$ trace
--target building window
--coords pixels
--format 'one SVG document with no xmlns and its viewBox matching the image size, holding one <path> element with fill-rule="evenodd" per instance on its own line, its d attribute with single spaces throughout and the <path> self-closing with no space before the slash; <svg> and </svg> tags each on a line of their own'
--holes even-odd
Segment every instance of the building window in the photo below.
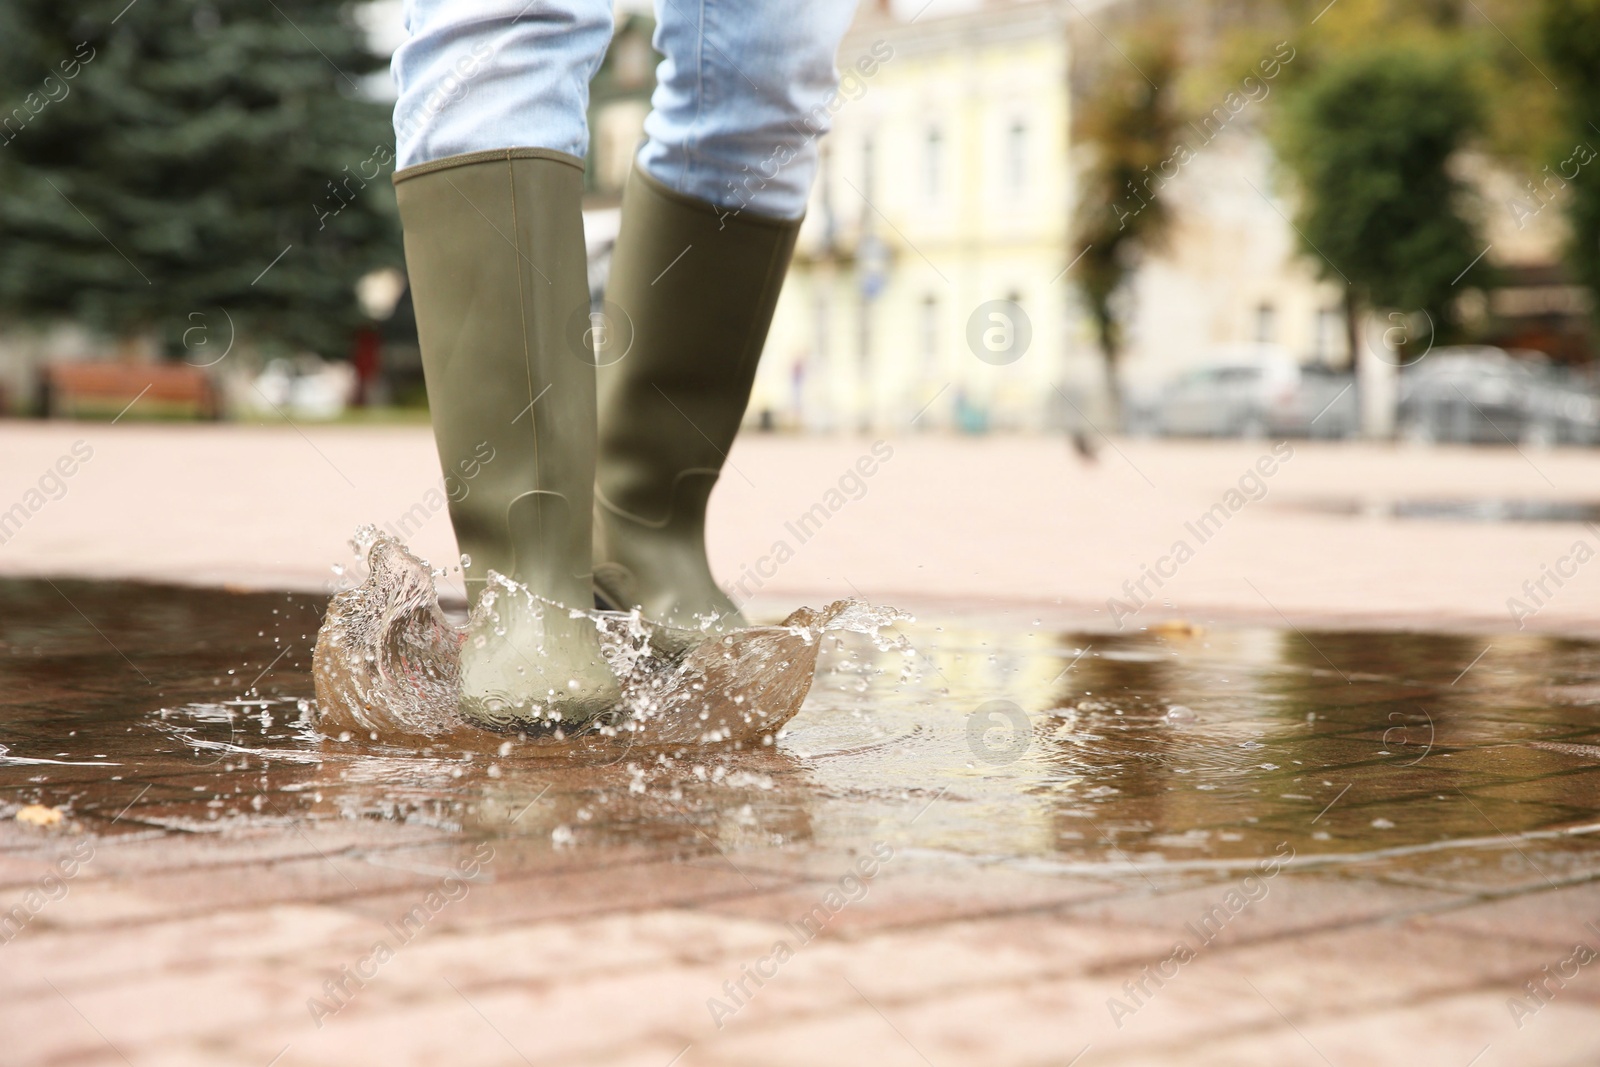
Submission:
<svg viewBox="0 0 1600 1067">
<path fill-rule="evenodd" d="M 1254 340 L 1261 344 L 1269 344 L 1274 342 L 1276 337 L 1276 311 L 1272 304 L 1264 303 L 1257 307 L 1255 318 L 1255 333 Z"/>
<path fill-rule="evenodd" d="M 827 367 L 831 336 L 831 307 L 828 292 L 818 284 L 813 299 L 813 322 L 814 334 L 813 357 L 813 371 L 820 371 Z"/>
<path fill-rule="evenodd" d="M 1011 125 L 1007 133 L 1005 154 L 1007 185 L 1011 193 L 1020 193 L 1026 189 L 1028 182 L 1028 128 L 1023 120 L 1017 119 Z"/>
<path fill-rule="evenodd" d="M 939 301 L 934 294 L 924 296 L 921 306 L 920 332 L 921 336 L 921 348 L 925 366 L 931 370 L 937 367 L 939 354 L 938 335 Z"/>
<path fill-rule="evenodd" d="M 938 201 L 942 190 L 943 140 L 942 131 L 937 127 L 930 127 L 927 132 L 924 150 L 924 187 L 927 198 L 931 201 Z"/>
<path fill-rule="evenodd" d="M 874 339 L 873 324 L 873 300 L 864 294 L 859 302 L 858 339 L 858 364 L 863 374 L 867 374 L 872 360 Z"/>
<path fill-rule="evenodd" d="M 861 150 L 861 191 L 864 198 L 869 201 L 873 199 L 875 188 L 875 142 L 873 136 L 869 134 L 863 138 Z"/>
</svg>

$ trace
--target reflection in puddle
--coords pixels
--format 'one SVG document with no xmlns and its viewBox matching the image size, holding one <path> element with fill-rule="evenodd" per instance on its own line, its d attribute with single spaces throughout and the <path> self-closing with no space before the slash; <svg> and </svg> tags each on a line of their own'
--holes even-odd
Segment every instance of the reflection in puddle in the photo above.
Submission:
<svg viewBox="0 0 1600 1067">
<path fill-rule="evenodd" d="M 1452 635 L 1225 630 L 1134 634 L 1052 633 L 1034 624 L 976 626 L 939 618 L 901 626 L 919 655 L 908 677 L 903 656 L 851 633 L 824 636 L 811 696 L 774 746 L 739 752 L 697 748 L 526 755 L 509 748 L 468 751 L 444 741 L 415 751 L 324 738 L 313 727 L 310 650 L 325 603 L 321 598 L 74 582 L 0 582 L 6 612 L 0 623 L 0 817 L 33 802 L 60 808 L 88 832 L 265 833 L 306 820 L 414 825 L 463 836 L 533 835 L 553 848 L 614 846 L 664 852 L 702 840 L 725 849 L 864 848 L 889 825 L 906 848 L 1066 872 L 1233 869 L 1290 844 L 1297 864 L 1398 861 L 1423 869 L 1528 855 L 1552 876 L 1591 859 L 1600 815 L 1600 644 L 1521 634 L 1486 639 Z"/>
</svg>

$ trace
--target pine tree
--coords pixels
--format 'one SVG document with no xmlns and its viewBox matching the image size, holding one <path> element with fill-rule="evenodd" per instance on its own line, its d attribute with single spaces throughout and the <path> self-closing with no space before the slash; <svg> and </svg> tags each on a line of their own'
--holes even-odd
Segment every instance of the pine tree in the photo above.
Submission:
<svg viewBox="0 0 1600 1067">
<path fill-rule="evenodd" d="M 401 261 L 390 177 L 394 148 L 387 107 L 364 97 L 360 83 L 383 62 L 370 52 L 346 5 L 315 0 L 236 0 L 218 4 L 160 0 L 99 0 L 63 5 L 50 0 L 10 0 L 0 7 L 0 313 L 14 321 L 74 320 L 116 338 L 155 336 L 174 352 L 197 320 L 220 324 L 223 310 L 241 335 L 264 345 L 343 355 L 360 314 L 353 283 L 372 268 Z"/>
</svg>

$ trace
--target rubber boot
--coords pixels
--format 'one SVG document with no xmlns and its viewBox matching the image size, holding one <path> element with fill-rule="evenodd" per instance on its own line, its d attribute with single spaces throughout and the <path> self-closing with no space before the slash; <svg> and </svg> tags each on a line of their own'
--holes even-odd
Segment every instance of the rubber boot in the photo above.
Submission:
<svg viewBox="0 0 1600 1067">
<path fill-rule="evenodd" d="M 596 409 L 593 358 L 585 344 L 589 305 L 581 208 L 583 161 L 548 149 L 512 149 L 461 155 L 405 169 L 394 176 L 434 432 L 451 497 L 449 504 L 475 620 L 462 649 L 462 715 L 481 725 L 503 728 L 560 720 L 574 727 L 611 708 L 620 688 L 602 656 L 593 621 L 570 611 L 592 607 L 592 514 Z M 491 571 L 526 587 L 537 601 L 503 580 L 491 583 Z"/>
<path fill-rule="evenodd" d="M 599 453 L 597 465 L 595 582 L 598 593 L 619 610 L 639 607 L 647 618 L 677 627 L 720 632 L 749 624 L 713 579 L 705 552 L 706 505 L 744 415 L 758 362 L 801 222 L 728 212 L 668 189 L 635 166 L 626 188 L 605 303 L 614 352 L 602 352 L 599 371 Z"/>
</svg>

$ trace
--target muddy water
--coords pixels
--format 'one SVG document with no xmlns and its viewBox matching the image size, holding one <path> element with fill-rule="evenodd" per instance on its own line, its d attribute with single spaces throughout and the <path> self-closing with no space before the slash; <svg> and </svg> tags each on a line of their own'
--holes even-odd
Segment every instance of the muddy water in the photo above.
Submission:
<svg viewBox="0 0 1600 1067">
<path fill-rule="evenodd" d="M 1296 864 L 1321 865 L 1420 856 L 1433 865 L 1533 863 L 1548 879 L 1594 861 L 1600 820 L 1600 644 L 1543 637 L 1308 632 L 1249 629 L 1123 634 L 1053 632 L 1015 614 L 974 622 L 933 616 L 899 627 L 917 653 L 909 677 L 902 654 L 850 633 L 823 636 L 813 685 L 801 711 L 768 747 L 697 746 L 535 754 L 434 745 L 413 750 L 325 737 L 314 728 L 311 649 L 327 601 L 314 597 L 185 590 L 108 583 L 0 581 L 0 818 L 34 802 L 56 808 L 91 833 L 163 829 L 178 835 L 271 832 L 305 820 L 401 822 L 470 835 L 518 834 L 563 849 L 626 844 L 658 849 L 710 838 L 720 848 L 861 847 L 889 828 L 907 847 L 1055 870 L 1222 870 L 1292 848 Z"/>
</svg>

